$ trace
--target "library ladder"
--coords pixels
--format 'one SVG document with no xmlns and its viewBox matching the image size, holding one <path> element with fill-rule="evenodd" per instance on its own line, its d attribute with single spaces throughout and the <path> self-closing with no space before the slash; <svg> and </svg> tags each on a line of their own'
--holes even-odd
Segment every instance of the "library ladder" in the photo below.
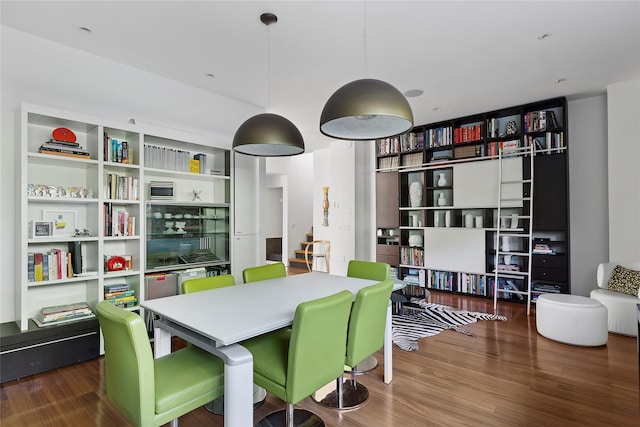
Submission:
<svg viewBox="0 0 640 427">
<path fill-rule="evenodd" d="M 533 224 L 534 149 L 534 144 L 505 152 L 501 147 L 498 154 L 499 172 L 497 223 L 495 237 L 495 253 L 493 289 L 494 309 L 496 312 L 499 294 L 506 299 L 517 298 L 523 301 L 526 297 L 527 315 L 530 315 L 531 297 L 531 288 Z M 524 172 L 528 168 L 523 168 L 522 180 L 503 180 L 504 159 L 516 156 L 522 156 L 530 162 L 529 172 Z"/>
</svg>

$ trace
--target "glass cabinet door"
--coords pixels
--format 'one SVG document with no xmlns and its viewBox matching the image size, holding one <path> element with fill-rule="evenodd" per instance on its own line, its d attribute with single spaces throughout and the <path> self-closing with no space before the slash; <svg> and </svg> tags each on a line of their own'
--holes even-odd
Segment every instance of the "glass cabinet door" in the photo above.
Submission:
<svg viewBox="0 0 640 427">
<path fill-rule="evenodd" d="M 146 209 L 146 271 L 178 269 L 187 267 L 229 264 L 229 205 L 188 205 L 148 203 Z"/>
</svg>

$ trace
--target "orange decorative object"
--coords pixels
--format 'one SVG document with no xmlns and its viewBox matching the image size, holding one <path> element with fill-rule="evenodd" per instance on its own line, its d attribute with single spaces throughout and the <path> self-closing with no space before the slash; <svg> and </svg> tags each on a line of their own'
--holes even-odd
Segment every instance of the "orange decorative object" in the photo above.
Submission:
<svg viewBox="0 0 640 427">
<path fill-rule="evenodd" d="M 62 141 L 71 143 L 75 143 L 76 141 L 76 136 L 74 132 L 67 128 L 64 128 L 60 127 L 62 128 L 57 128 L 53 130 L 52 135 L 53 139 L 57 141 Z"/>
</svg>

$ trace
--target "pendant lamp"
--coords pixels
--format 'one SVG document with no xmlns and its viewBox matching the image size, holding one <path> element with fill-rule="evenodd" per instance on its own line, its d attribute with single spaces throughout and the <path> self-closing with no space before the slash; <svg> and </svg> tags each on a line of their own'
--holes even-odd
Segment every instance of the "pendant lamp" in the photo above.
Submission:
<svg viewBox="0 0 640 427">
<path fill-rule="evenodd" d="M 413 126 L 413 115 L 410 105 L 402 93 L 392 85 L 383 81 L 374 79 L 360 79 L 344 85 L 331 96 L 323 108 L 320 121 L 320 132 L 332 138 L 351 140 L 369 140 L 388 137 L 408 132 Z"/>
<path fill-rule="evenodd" d="M 234 136 L 232 147 L 234 151 L 244 154 L 262 157 L 269 157 L 288 156 L 300 154 L 305 151 L 304 142 L 302 135 L 295 125 L 287 119 L 279 115 L 270 113 L 263 113 L 252 117 L 245 121 L 237 130 Z M 260 18 L 262 23 L 268 26 L 273 23 L 277 22 L 277 16 L 270 13 L 263 13 Z M 268 73 L 270 68 L 268 64 Z"/>
<path fill-rule="evenodd" d="M 351 140 L 370 140 L 398 135 L 409 131 L 413 126 L 413 115 L 410 105 L 402 93 L 392 85 L 380 80 L 366 78 L 348 83 L 337 90 L 326 103 L 321 114 L 320 123 L 320 129 L 321 133 L 333 138 Z M 367 14 L 365 1 L 363 2 L 364 52 L 365 75 L 367 66 Z"/>
</svg>

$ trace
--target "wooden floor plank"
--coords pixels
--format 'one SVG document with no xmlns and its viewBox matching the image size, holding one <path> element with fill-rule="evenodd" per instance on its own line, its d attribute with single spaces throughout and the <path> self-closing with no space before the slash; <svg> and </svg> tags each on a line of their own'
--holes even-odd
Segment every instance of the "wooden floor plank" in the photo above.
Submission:
<svg viewBox="0 0 640 427">
<path fill-rule="evenodd" d="M 407 353 L 394 346 L 394 381 L 389 385 L 383 384 L 382 351 L 376 354 L 380 364 L 374 371 L 357 377 L 370 391 L 370 400 L 360 409 L 342 413 L 321 407 L 309 398 L 298 405 L 318 413 L 328 426 L 370 427 L 389 426 L 640 426 L 638 357 L 635 338 L 610 333 L 607 345 L 602 347 L 577 347 L 551 341 L 537 334 L 535 326 L 535 308 L 528 317 L 524 305 L 500 302 L 497 313 L 507 315 L 508 321 L 483 321 L 462 327 L 477 336 L 473 337 L 451 330 L 419 341 L 419 350 Z M 3 384 L 0 390 L 0 426 L 35 426 L 125 426 L 130 425 L 107 400 L 104 379 L 104 362 L 101 358 Z M 492 300 L 432 292 L 433 302 L 473 311 L 493 313 Z M 223 426 L 223 418 L 200 408 L 180 418 L 181 427 Z M 255 420 L 285 405 L 270 394 L 265 404 L 253 413 Z"/>
</svg>

